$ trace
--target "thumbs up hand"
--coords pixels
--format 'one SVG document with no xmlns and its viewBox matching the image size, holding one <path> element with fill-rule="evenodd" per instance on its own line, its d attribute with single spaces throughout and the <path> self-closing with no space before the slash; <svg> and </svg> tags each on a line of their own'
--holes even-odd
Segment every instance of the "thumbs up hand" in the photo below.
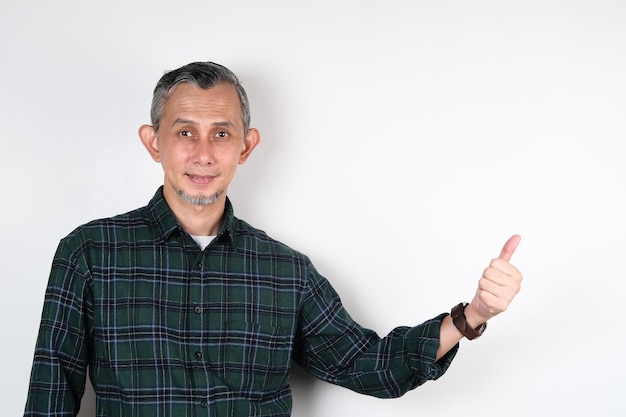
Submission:
<svg viewBox="0 0 626 417">
<path fill-rule="evenodd" d="M 505 243 L 498 257 L 492 260 L 488 267 L 484 270 L 483 274 L 478 283 L 478 288 L 474 297 L 469 306 L 466 307 L 466 314 L 470 321 L 470 316 L 474 316 L 472 322 L 481 323 L 488 321 L 489 319 L 506 310 L 510 303 L 521 288 L 522 275 L 519 270 L 509 263 L 510 260 L 521 240 L 520 235 L 514 235 Z"/>
</svg>

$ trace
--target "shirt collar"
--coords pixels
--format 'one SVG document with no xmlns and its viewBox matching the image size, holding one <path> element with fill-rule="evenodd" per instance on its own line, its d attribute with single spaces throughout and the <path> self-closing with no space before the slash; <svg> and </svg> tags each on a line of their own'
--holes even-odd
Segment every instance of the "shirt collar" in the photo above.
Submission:
<svg viewBox="0 0 626 417">
<path fill-rule="evenodd" d="M 147 206 L 150 219 L 156 231 L 156 239 L 162 242 L 166 242 L 173 233 L 186 233 L 182 228 L 172 212 L 163 195 L 163 186 L 160 186 Z M 218 234 L 215 240 L 224 239 L 232 243 L 235 235 L 234 230 L 234 210 L 230 200 L 226 197 L 224 216 L 224 221 Z"/>
</svg>

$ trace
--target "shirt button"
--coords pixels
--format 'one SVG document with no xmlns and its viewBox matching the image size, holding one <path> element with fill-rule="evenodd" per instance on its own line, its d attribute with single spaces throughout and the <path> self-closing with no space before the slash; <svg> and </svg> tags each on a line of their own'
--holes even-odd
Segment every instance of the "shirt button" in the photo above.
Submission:
<svg viewBox="0 0 626 417">
<path fill-rule="evenodd" d="M 199 313 L 198 314 L 202 313 L 203 310 L 202 307 L 198 306 L 197 305 L 194 309 L 195 313 Z"/>
<path fill-rule="evenodd" d="M 201 359 L 203 355 L 202 354 L 202 353 L 198 351 L 198 352 L 195 353 L 195 357 L 198 359 Z"/>
<path fill-rule="evenodd" d="M 200 403 L 200 406 L 204 408 L 208 407 L 206 406 L 208 405 L 206 400 L 202 400 Z"/>
<path fill-rule="evenodd" d="M 196 268 L 198 269 L 202 269 L 202 263 L 198 262 L 200 263 L 197 263 Z"/>
</svg>

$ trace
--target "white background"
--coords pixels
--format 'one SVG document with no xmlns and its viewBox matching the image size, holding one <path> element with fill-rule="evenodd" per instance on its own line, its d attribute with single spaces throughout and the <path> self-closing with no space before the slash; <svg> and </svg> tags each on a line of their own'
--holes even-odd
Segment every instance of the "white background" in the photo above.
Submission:
<svg viewBox="0 0 626 417">
<path fill-rule="evenodd" d="M 384 335 L 395 326 L 419 323 L 472 296 L 479 274 L 512 233 L 524 238 L 512 261 L 525 273 L 524 288 L 508 312 L 492 320 L 484 338 L 463 345 L 447 375 L 393 401 L 369 398 L 318 381 L 297 371 L 294 377 L 294 417 L 370 416 L 624 416 L 626 380 L 623 291 L 626 220 L 626 1 L 462 1 L 207 1 L 26 1 L 4 1 L 0 7 L 0 165 L 2 182 L 0 315 L 2 334 L 0 365 L 2 416 L 22 414 L 49 266 L 58 241 L 78 225 L 92 219 L 117 214 L 146 204 L 162 180 L 162 172 L 140 145 L 136 128 L 147 121 L 152 90 L 161 73 L 198 59 L 224 63 L 241 77 L 251 99 L 253 124 L 261 131 L 262 141 L 229 190 L 237 215 L 308 255 L 336 287 L 354 318 Z M 93 416 L 93 399 L 89 393 L 80 416 Z"/>
</svg>

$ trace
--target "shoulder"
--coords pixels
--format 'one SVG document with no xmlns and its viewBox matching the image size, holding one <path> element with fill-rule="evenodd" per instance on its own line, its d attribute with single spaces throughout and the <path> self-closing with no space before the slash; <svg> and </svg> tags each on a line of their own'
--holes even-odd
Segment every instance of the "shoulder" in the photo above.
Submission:
<svg viewBox="0 0 626 417">
<path fill-rule="evenodd" d="M 280 241 L 271 237 L 268 233 L 263 230 L 254 227 L 245 221 L 234 217 L 233 226 L 234 239 L 237 245 L 245 250 L 253 250 L 257 255 L 262 254 L 267 254 L 279 258 L 288 258 L 305 263 L 310 263 L 308 256 Z"/>
<path fill-rule="evenodd" d="M 101 248 L 105 246 L 109 247 L 127 242 L 141 240 L 148 240 L 153 241 L 155 237 L 154 228 L 147 207 L 141 207 L 125 213 L 110 217 L 96 219 L 80 225 L 67 235 L 61 239 L 59 249 L 66 253 L 68 252 L 75 253 L 90 247 L 97 247 Z"/>
</svg>

